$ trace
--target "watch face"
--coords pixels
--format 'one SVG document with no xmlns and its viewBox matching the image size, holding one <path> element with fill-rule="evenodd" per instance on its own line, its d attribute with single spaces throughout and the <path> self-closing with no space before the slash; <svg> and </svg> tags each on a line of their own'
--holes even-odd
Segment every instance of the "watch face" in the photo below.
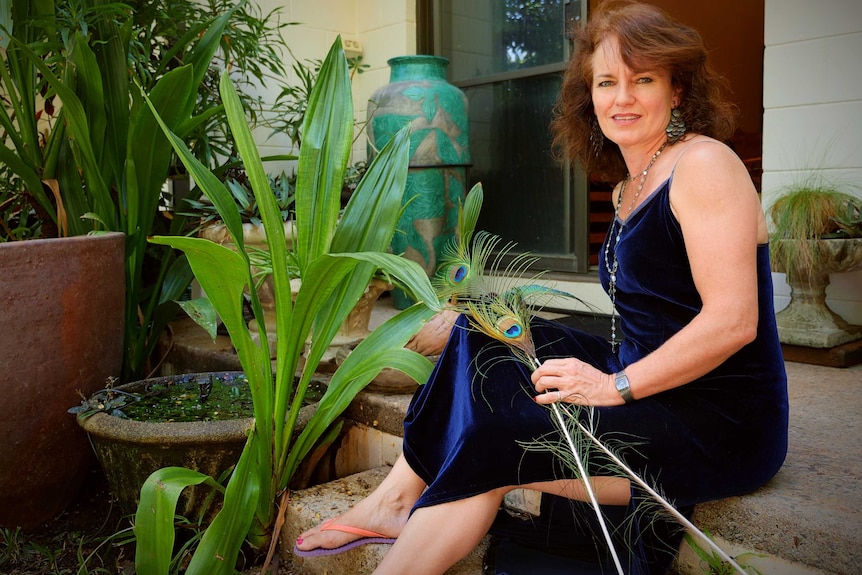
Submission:
<svg viewBox="0 0 862 575">
<path fill-rule="evenodd" d="M 629 382 L 627 377 L 623 372 L 616 374 L 615 381 L 615 386 L 617 390 L 620 394 L 626 403 L 633 401 L 633 398 L 631 394 Z"/>
</svg>

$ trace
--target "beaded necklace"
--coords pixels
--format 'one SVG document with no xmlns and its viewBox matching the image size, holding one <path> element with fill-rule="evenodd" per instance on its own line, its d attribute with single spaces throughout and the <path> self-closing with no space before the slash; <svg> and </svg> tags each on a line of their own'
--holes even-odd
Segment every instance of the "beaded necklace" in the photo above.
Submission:
<svg viewBox="0 0 862 575">
<path fill-rule="evenodd" d="M 611 325 L 611 351 L 616 352 L 620 344 L 616 338 L 616 275 L 619 265 L 617 254 L 617 249 L 625 222 L 619 218 L 620 210 L 627 184 L 632 178 L 628 175 L 622 183 L 616 205 L 614 209 L 614 218 L 608 240 L 605 245 L 605 266 L 609 276 L 608 294 L 612 302 Z M 634 208 L 645 182 L 650 169 L 669 143 L 665 141 L 653 155 L 647 165 L 641 173 L 637 188 L 626 213 L 626 221 Z M 614 240 L 613 262 L 609 262 L 610 239 L 618 221 L 619 225 Z"/>
</svg>

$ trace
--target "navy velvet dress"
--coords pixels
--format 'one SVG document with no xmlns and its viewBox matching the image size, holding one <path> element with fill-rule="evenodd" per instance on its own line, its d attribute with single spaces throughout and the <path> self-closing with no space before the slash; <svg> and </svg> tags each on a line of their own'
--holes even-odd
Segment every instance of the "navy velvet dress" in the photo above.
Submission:
<svg viewBox="0 0 862 575">
<path fill-rule="evenodd" d="M 757 247 L 759 314 L 757 338 L 708 374 L 685 385 L 622 406 L 595 408 L 598 437 L 635 440 L 637 447 L 622 454 L 628 465 L 652 481 L 679 509 L 689 513 L 694 504 L 749 492 L 769 481 L 783 463 L 787 447 L 788 408 L 785 371 L 775 323 L 768 245 Z M 499 487 L 573 476 L 550 451 L 525 449 L 526 444 L 560 437 L 547 408 L 531 401 L 535 393 L 526 367 L 514 360 L 502 345 L 471 329 L 461 316 L 429 381 L 416 392 L 405 420 L 404 455 L 411 467 L 428 485 L 416 508 L 469 497 Z M 609 232 L 611 259 L 616 248 L 618 261 L 616 305 L 625 339 L 615 355 L 606 340 L 554 322 L 537 319 L 531 328 L 540 359 L 574 356 L 610 374 L 651 353 L 691 321 L 703 306 L 692 278 L 680 226 L 670 210 L 668 179 L 631 214 L 615 247 L 616 227 Z M 626 527 L 621 531 L 628 564 L 627 573 L 663 573 L 679 544 L 681 533 L 637 505 L 644 497 L 634 489 L 628 510 L 608 508 L 612 520 Z M 601 550 L 601 534 L 590 533 L 590 518 L 571 519 L 571 509 L 582 505 L 545 496 L 542 514 L 532 525 L 547 523 L 540 535 L 550 547 L 567 548 L 566 537 L 583 536 L 584 541 L 572 541 L 572 549 L 587 542 Z M 599 278 L 607 289 L 608 275 L 602 261 Z"/>
</svg>

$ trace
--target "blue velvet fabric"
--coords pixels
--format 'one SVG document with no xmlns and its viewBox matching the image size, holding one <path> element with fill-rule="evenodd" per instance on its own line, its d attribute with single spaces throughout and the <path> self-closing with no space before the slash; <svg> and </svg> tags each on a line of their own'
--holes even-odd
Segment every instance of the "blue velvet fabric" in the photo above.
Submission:
<svg viewBox="0 0 862 575">
<path fill-rule="evenodd" d="M 679 508 L 689 509 L 697 503 L 747 493 L 766 483 L 782 465 L 787 449 L 788 410 L 785 371 L 775 323 L 768 246 L 758 248 L 759 321 L 757 338 L 711 372 L 683 386 L 621 406 L 595 408 L 599 437 L 635 440 L 639 445 L 625 453 L 626 463 L 660 486 L 662 492 Z M 524 449 L 525 443 L 560 438 L 546 407 L 535 404 L 528 369 L 516 361 L 503 346 L 470 329 L 462 316 L 457 323 L 429 381 L 415 394 L 405 421 L 404 456 L 428 486 L 415 508 L 464 498 L 499 487 L 573 476 L 549 451 Z M 616 248 L 618 260 L 616 304 L 625 338 L 616 355 L 604 339 L 552 322 L 537 319 L 531 327 L 540 359 L 575 356 L 610 374 L 652 352 L 692 320 L 702 305 L 693 281 L 680 227 L 669 207 L 669 179 L 629 216 L 617 246 L 613 246 L 619 220 L 609 233 L 611 259 Z M 663 573 L 667 556 L 656 559 L 650 553 L 665 544 L 673 551 L 679 540 L 658 528 L 652 536 L 641 533 L 637 545 L 630 541 L 630 573 Z M 634 492 L 629 516 L 644 527 L 655 522 L 634 510 L 639 494 Z M 602 262 L 599 277 L 607 289 L 608 275 Z"/>
</svg>

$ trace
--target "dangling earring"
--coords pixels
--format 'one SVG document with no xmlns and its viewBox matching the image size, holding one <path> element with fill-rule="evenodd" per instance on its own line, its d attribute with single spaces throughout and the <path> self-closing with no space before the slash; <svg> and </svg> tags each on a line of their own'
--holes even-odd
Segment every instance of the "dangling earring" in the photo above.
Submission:
<svg viewBox="0 0 862 575">
<path fill-rule="evenodd" d="M 668 143 L 673 144 L 680 140 L 686 132 L 686 126 L 681 112 L 677 106 L 671 109 L 671 116 L 668 124 L 666 128 L 666 132 L 668 137 Z"/>
<path fill-rule="evenodd" d="M 591 144 L 593 155 L 597 158 L 600 154 L 603 148 L 604 140 L 603 134 L 598 124 L 597 118 L 594 115 L 591 121 L 591 130 L 589 138 Z"/>
</svg>

